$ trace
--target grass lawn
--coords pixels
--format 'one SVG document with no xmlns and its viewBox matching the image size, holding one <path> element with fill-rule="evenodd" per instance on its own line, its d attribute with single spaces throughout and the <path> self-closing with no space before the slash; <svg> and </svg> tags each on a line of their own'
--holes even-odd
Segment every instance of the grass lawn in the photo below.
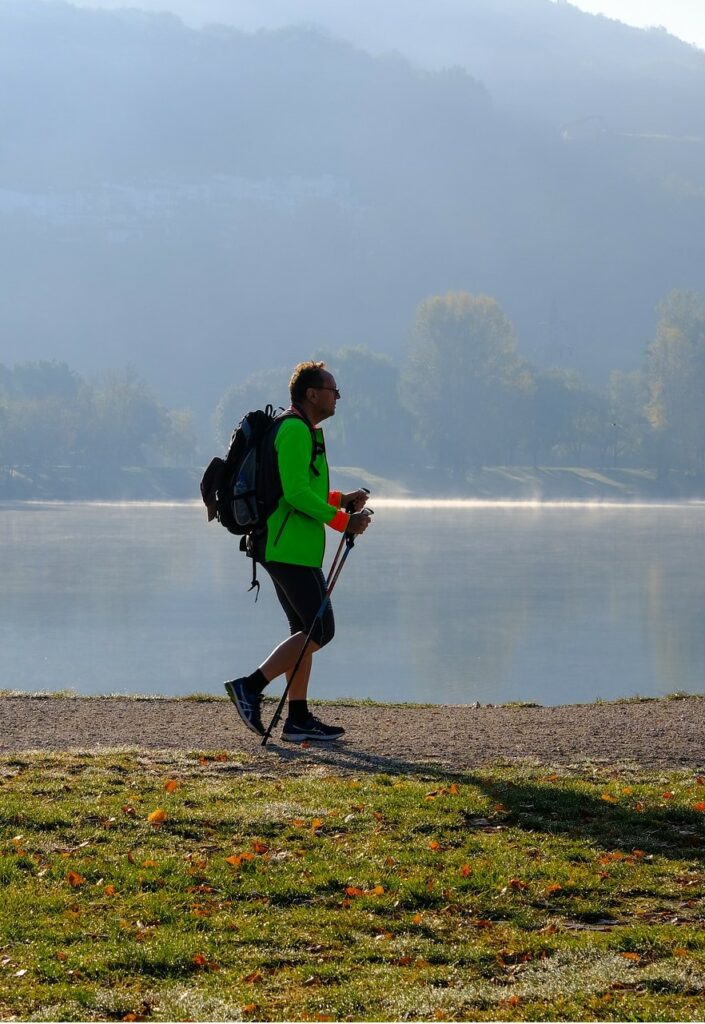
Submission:
<svg viewBox="0 0 705 1024">
<path fill-rule="evenodd" d="M 647 773 L 642 770 L 593 768 L 559 772 L 548 768 L 498 767 L 450 777 L 426 775 L 268 778 L 253 776 L 227 754 L 145 754 L 131 751 L 99 754 L 30 755 L 0 758 L 0 1017 L 24 1020 L 705 1020 L 705 784 L 694 773 Z"/>
</svg>

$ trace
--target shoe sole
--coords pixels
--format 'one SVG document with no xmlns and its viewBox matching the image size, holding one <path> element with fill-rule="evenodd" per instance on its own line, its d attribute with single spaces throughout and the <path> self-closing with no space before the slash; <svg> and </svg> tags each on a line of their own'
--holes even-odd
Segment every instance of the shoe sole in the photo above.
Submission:
<svg viewBox="0 0 705 1024">
<path fill-rule="evenodd" d="M 240 707 L 237 697 L 230 683 L 227 682 L 223 685 L 229 698 L 234 705 L 241 720 L 245 726 L 257 736 L 264 736 L 265 732 L 264 728 L 260 731 L 244 714 Z"/>
<path fill-rule="evenodd" d="M 324 742 L 334 742 L 342 739 L 345 734 L 343 733 L 337 736 L 305 735 L 298 734 L 294 735 L 283 733 L 281 735 L 281 739 L 287 742 L 298 743 L 307 741 Z"/>
</svg>

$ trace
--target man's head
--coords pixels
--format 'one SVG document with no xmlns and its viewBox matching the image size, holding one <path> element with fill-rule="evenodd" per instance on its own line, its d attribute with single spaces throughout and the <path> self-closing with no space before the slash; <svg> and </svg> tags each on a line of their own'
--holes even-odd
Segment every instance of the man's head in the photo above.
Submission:
<svg viewBox="0 0 705 1024">
<path fill-rule="evenodd" d="M 303 410 L 312 423 L 317 424 L 335 414 L 336 403 L 340 396 L 335 379 L 327 369 L 324 362 L 307 361 L 298 364 L 295 368 L 289 383 L 289 388 L 292 402 Z"/>
</svg>

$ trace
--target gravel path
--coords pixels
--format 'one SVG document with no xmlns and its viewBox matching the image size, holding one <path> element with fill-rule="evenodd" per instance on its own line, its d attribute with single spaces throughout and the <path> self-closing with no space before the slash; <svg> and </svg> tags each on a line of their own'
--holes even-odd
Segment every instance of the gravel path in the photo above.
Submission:
<svg viewBox="0 0 705 1024">
<path fill-rule="evenodd" d="M 546 707 L 396 706 L 358 707 L 330 704 L 318 713 L 326 720 L 346 727 L 344 742 L 304 747 L 278 742 L 277 735 L 264 751 L 256 737 L 243 727 L 230 703 L 224 700 L 198 701 L 151 699 L 13 696 L 0 698 L 0 753 L 134 747 L 149 750 L 230 751 L 244 756 L 245 769 L 270 774 L 316 769 L 340 774 L 416 770 L 421 766 L 458 772 L 496 761 L 533 760 L 555 765 L 591 762 L 606 764 L 628 762 L 650 768 L 705 768 L 705 700 L 694 698 L 623 703 Z M 268 722 L 275 704 L 266 702 L 263 717 Z"/>
</svg>

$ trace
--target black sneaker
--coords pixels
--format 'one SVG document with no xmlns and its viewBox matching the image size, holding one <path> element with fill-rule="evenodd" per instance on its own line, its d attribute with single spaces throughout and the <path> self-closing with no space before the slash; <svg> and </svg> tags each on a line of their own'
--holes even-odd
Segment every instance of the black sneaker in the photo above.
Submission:
<svg viewBox="0 0 705 1024">
<path fill-rule="evenodd" d="M 259 735 L 264 735 L 265 731 L 261 718 L 261 708 L 263 699 L 261 695 L 252 692 L 246 685 L 246 676 L 238 679 L 225 682 L 224 686 L 230 699 L 234 704 L 241 719 L 247 728 Z"/>
<path fill-rule="evenodd" d="M 293 742 L 301 742 L 306 740 L 333 741 L 342 737 L 346 731 L 341 727 L 327 725 L 312 715 L 302 724 L 294 723 L 289 719 L 285 722 L 281 738 L 286 741 Z"/>
</svg>

